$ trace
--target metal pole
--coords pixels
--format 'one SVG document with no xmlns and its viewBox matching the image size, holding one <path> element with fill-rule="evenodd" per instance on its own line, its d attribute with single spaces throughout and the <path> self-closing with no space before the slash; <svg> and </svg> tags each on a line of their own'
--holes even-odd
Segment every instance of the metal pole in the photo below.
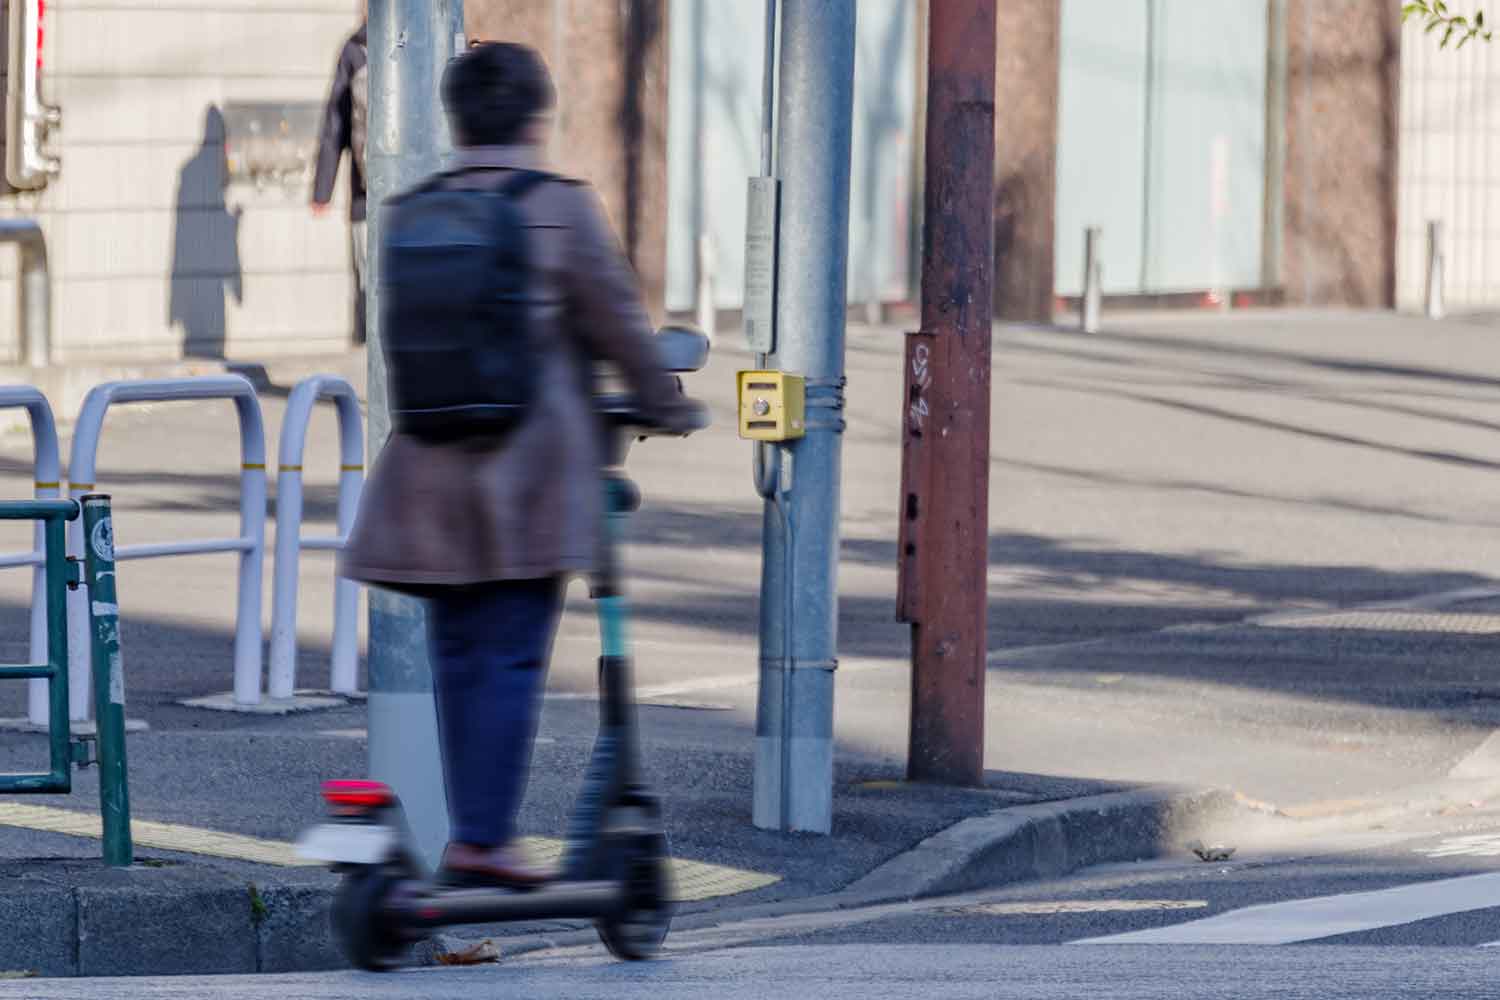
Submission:
<svg viewBox="0 0 1500 1000">
<path fill-rule="evenodd" d="M 920 290 L 922 267 L 923 235 L 925 228 L 923 215 L 925 196 L 925 158 L 923 144 L 914 140 L 911 145 L 911 182 L 910 199 L 911 211 L 908 234 L 907 292 L 913 306 L 920 312 Z M 913 136 L 925 135 L 927 104 L 928 12 L 931 0 L 914 0 L 914 43 L 915 47 Z"/>
<path fill-rule="evenodd" d="M 1083 333 L 1097 333 L 1100 327 L 1100 316 L 1102 293 L 1102 261 L 1100 257 L 1101 227 L 1093 226 L 1085 229 L 1085 243 L 1083 289 L 1080 313 L 1080 328 Z"/>
<path fill-rule="evenodd" d="M 696 321 L 699 328 L 712 339 L 716 333 L 717 306 L 715 288 L 716 262 L 712 238 L 706 232 L 699 236 L 697 244 L 697 266 L 698 278 L 696 294 Z"/>
<path fill-rule="evenodd" d="M 21 276 L 18 303 L 18 325 L 21 363 L 35 368 L 51 364 L 51 321 L 50 278 L 45 234 L 37 221 L 26 219 L 0 219 L 0 242 L 16 243 L 19 251 Z"/>
<path fill-rule="evenodd" d="M 926 201 L 921 330 L 907 338 L 898 601 L 898 617 L 912 624 L 912 697 L 908 774 L 911 779 L 975 785 L 983 781 L 989 454 L 991 299 L 993 275 L 992 188 L 993 184 L 996 11 L 993 0 L 949 0 L 931 5 L 926 154 Z"/>
<path fill-rule="evenodd" d="M 767 508 L 762 586 L 760 684 L 757 718 L 754 824 L 763 828 L 829 833 L 832 820 L 832 727 L 837 635 L 837 583 L 840 474 L 855 29 L 855 0 L 782 0 L 777 155 L 782 201 L 776 308 L 778 339 L 771 366 L 807 377 L 806 436 L 781 448 L 780 492 Z"/>
<path fill-rule="evenodd" d="M 1268 7 L 1268 32 L 1269 38 L 1267 62 L 1265 179 L 1263 212 L 1262 285 L 1264 289 L 1278 289 L 1283 279 L 1282 259 L 1284 235 L 1287 128 L 1288 0 L 1270 0 Z"/>
<path fill-rule="evenodd" d="M 463 47 L 463 0 L 371 0 L 369 13 L 370 143 L 368 148 L 369 214 L 368 236 L 371 247 L 380 247 L 381 228 L 380 205 L 386 197 L 438 169 L 450 144 L 439 95 L 439 78 L 449 58 Z M 419 852 L 429 865 L 435 865 L 448 836 L 448 823 L 422 606 L 419 601 L 377 588 L 370 591 L 368 728 L 371 776 L 389 783 L 401 797 Z M 379 253 L 370 253 L 371 277 L 366 281 L 369 334 L 369 450 L 377 454 L 390 433 L 386 374 L 381 346 Z"/>
<path fill-rule="evenodd" d="M 1439 220 L 1429 220 L 1427 228 L 1428 244 L 1428 262 L 1425 293 L 1425 316 L 1430 319 L 1441 319 L 1445 314 L 1444 293 L 1444 257 L 1442 248 L 1443 232 L 1443 222 Z"/>
<path fill-rule="evenodd" d="M 125 737 L 125 678 L 120 646 L 119 608 L 117 603 L 115 561 L 110 496 L 90 493 L 81 499 L 85 550 L 85 572 L 89 591 L 93 687 L 98 739 L 99 789 L 102 822 L 104 859 L 107 865 L 125 867 L 133 863 Z"/>
</svg>

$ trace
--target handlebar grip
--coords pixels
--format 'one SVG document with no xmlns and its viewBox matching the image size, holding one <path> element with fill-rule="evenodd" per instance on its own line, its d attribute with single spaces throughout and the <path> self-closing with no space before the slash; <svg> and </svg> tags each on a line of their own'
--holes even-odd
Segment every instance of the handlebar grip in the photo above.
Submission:
<svg viewBox="0 0 1500 1000">
<path fill-rule="evenodd" d="M 712 425 L 712 413 L 707 404 L 700 400 L 694 399 L 685 399 L 685 409 L 690 415 L 688 421 L 688 429 L 684 433 L 692 433 L 704 430 Z"/>
</svg>

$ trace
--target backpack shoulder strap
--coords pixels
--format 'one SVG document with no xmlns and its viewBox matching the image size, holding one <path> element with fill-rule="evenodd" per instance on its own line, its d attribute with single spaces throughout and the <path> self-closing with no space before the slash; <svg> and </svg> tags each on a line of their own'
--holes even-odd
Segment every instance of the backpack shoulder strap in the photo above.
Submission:
<svg viewBox="0 0 1500 1000">
<path fill-rule="evenodd" d="M 580 183 L 569 178 L 539 170 L 513 169 L 480 166 L 476 167 L 461 167 L 436 173 L 396 196 L 392 200 L 443 189 L 450 180 L 470 173 L 489 172 L 504 172 L 508 175 L 498 187 L 485 189 L 511 200 L 520 198 L 533 188 L 545 182 L 575 184 Z"/>
<path fill-rule="evenodd" d="M 542 183 L 557 179 L 556 175 L 543 171 L 522 169 L 516 171 L 510 176 L 496 189 L 499 194 L 510 199 L 517 199 L 525 195 L 528 191 Z"/>
</svg>

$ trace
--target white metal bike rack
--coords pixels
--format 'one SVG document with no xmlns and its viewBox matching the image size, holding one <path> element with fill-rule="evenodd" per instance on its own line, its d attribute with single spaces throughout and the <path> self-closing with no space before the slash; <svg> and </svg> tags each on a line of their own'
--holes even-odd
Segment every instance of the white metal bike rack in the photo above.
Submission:
<svg viewBox="0 0 1500 1000">
<path fill-rule="evenodd" d="M 54 499 L 60 496 L 61 466 L 56 424 L 49 402 L 40 391 L 29 385 L 0 385 L 0 409 L 24 408 L 28 413 L 34 444 L 34 496 L 39 499 Z M 31 566 L 34 570 L 30 613 L 29 663 L 45 663 L 48 659 L 48 633 L 45 600 L 45 560 L 42 522 L 36 522 L 33 551 L 26 553 L 0 555 L 0 568 Z M 48 724 L 48 682 L 44 679 L 29 680 L 28 721 L 42 727 Z"/>
<path fill-rule="evenodd" d="M 84 400 L 74 433 L 69 468 L 69 492 L 75 499 L 95 489 L 97 451 L 104 418 L 111 405 L 129 403 L 229 399 L 236 404 L 241 441 L 240 534 L 234 538 L 168 542 L 117 547 L 116 560 L 227 552 L 240 553 L 233 679 L 233 705 L 250 709 L 261 703 L 261 602 L 266 506 L 265 434 L 262 415 L 255 389 L 247 379 L 236 374 L 198 377 L 112 382 L 95 386 Z M 82 585 L 68 594 L 70 711 L 72 720 L 86 720 L 90 711 L 88 597 Z M 85 542 L 80 519 L 69 523 L 69 555 L 81 558 Z"/>
<path fill-rule="evenodd" d="M 343 548 L 353 524 L 363 481 L 363 431 L 358 398 L 351 384 L 337 376 L 319 375 L 300 381 L 289 397 L 280 436 L 276 510 L 276 540 L 273 573 L 273 602 L 269 672 L 269 697 L 276 701 L 295 697 L 299 566 L 301 550 L 337 550 Z M 303 456 L 307 431 L 314 406 L 321 399 L 335 403 L 340 435 L 340 465 L 335 536 L 302 537 L 303 499 Z M 358 692 L 357 623 L 359 584 L 341 577 L 335 582 L 335 604 L 329 689 L 338 695 Z"/>
</svg>

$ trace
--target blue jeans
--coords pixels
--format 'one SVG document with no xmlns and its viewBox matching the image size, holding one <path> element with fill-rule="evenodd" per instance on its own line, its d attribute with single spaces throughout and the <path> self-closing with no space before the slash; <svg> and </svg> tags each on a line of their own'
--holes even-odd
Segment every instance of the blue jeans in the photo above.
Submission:
<svg viewBox="0 0 1500 1000">
<path fill-rule="evenodd" d="M 499 581 L 472 586 L 433 588 L 429 593 L 427 618 L 440 740 L 442 747 L 452 841 L 490 847 L 508 842 L 514 833 L 515 816 L 524 792 L 548 658 L 562 608 L 563 580 L 553 579 Z"/>
</svg>

